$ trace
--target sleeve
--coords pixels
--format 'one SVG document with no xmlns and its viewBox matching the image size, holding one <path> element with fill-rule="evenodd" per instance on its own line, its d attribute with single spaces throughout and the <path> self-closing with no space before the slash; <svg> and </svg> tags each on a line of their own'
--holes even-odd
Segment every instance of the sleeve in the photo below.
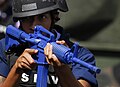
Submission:
<svg viewBox="0 0 120 87">
<path fill-rule="evenodd" d="M 72 67 L 72 71 L 77 80 L 82 79 L 86 80 L 87 81 L 91 84 L 92 87 L 98 87 L 98 83 L 96 77 L 96 73 L 90 70 L 79 64 L 73 64 Z M 79 59 L 84 61 L 95 66 L 95 59 L 93 55 L 88 49 L 82 47 L 81 46 L 79 50 L 78 57 Z"/>
<path fill-rule="evenodd" d="M 0 75 L 6 77 L 7 77 L 9 70 L 9 66 L 8 66 L 6 58 L 4 54 L 4 50 L 3 50 L 5 46 L 3 44 L 4 41 L 2 39 L 0 42 Z"/>
</svg>

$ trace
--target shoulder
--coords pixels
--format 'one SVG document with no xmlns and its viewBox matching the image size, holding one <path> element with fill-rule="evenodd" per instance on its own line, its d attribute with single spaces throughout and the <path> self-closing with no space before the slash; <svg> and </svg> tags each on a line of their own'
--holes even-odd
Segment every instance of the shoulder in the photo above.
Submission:
<svg viewBox="0 0 120 87">
<path fill-rule="evenodd" d="M 95 60 L 93 53 L 88 49 L 84 47 L 80 46 L 79 47 L 78 54 L 78 58 L 81 58 L 79 59 L 86 61 L 84 62 L 94 61 L 95 63 L 94 59 Z"/>
<path fill-rule="evenodd" d="M 7 76 L 9 71 L 9 67 L 7 61 L 5 54 L 5 39 L 1 39 L 0 42 L 0 75 L 1 75 L 5 77 Z"/>
<path fill-rule="evenodd" d="M 96 77 L 96 73 L 83 66 L 80 64 L 73 64 L 72 69 L 72 71 L 77 80 L 83 79 L 90 83 L 92 87 L 97 87 L 98 85 Z M 97 66 L 95 64 L 96 62 L 94 56 L 87 48 L 79 46 L 78 54 L 78 58 L 83 61 L 94 66 Z"/>
</svg>

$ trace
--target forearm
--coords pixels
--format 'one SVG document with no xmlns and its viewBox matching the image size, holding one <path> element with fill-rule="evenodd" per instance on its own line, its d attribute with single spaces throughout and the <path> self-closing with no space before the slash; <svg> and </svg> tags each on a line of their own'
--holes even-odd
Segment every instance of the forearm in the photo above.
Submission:
<svg viewBox="0 0 120 87">
<path fill-rule="evenodd" d="M 17 86 L 20 80 L 21 76 L 23 72 L 23 70 L 27 70 L 26 69 L 32 70 L 32 67 L 33 69 L 36 65 L 35 61 L 34 60 L 31 56 L 32 54 L 36 54 L 38 51 L 39 50 L 31 49 L 25 49 L 24 51 L 16 61 L 14 65 L 10 71 L 6 79 L 3 83 L 1 87 L 19 87 Z"/>
<path fill-rule="evenodd" d="M 14 65 L 11 70 L 6 79 L 0 87 L 17 87 L 19 81 L 21 77 L 22 71 L 15 67 L 17 66 Z"/>
<path fill-rule="evenodd" d="M 81 83 L 78 81 L 77 80 L 72 73 L 70 69 L 67 65 L 65 65 L 61 66 L 55 67 L 55 71 L 60 80 L 59 80 L 62 87 L 83 87 Z"/>
</svg>

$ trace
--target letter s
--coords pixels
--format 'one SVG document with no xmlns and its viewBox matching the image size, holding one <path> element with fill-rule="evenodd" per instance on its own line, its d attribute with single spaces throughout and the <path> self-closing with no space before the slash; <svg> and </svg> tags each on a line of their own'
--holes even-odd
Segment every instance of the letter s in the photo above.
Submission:
<svg viewBox="0 0 120 87">
<path fill-rule="evenodd" d="M 23 72 L 21 80 L 24 82 L 28 82 L 29 80 L 29 74 L 28 76 L 25 72 L 24 74 Z"/>
</svg>

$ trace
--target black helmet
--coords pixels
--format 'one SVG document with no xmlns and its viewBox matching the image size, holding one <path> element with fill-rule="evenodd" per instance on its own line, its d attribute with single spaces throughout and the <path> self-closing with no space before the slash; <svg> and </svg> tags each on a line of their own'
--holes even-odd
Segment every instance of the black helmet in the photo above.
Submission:
<svg viewBox="0 0 120 87">
<path fill-rule="evenodd" d="M 59 10 L 64 12 L 68 11 L 68 8 L 65 0 L 13 0 L 13 18 L 16 18 L 30 16 L 40 14 L 50 11 L 58 9 Z"/>
</svg>

